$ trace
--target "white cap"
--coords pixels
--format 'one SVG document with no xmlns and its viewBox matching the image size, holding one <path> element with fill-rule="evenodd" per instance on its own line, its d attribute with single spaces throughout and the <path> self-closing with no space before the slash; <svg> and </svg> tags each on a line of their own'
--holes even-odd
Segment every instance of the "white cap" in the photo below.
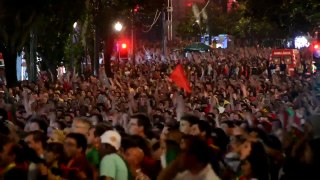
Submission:
<svg viewBox="0 0 320 180">
<path fill-rule="evenodd" d="M 101 139 L 101 143 L 105 143 L 109 144 L 115 148 L 118 151 L 121 146 L 121 138 L 120 134 L 116 131 L 112 130 L 108 131 L 107 131 L 100 137 Z"/>
</svg>

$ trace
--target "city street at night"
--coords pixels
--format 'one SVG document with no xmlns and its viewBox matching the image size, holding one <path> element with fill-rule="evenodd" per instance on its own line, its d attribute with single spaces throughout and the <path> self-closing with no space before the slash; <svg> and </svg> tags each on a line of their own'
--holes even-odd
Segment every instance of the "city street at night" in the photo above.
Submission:
<svg viewBox="0 0 320 180">
<path fill-rule="evenodd" d="M 314 0 L 113 0 L 0 0 L 0 180 L 320 180 L 320 1 Z"/>
</svg>

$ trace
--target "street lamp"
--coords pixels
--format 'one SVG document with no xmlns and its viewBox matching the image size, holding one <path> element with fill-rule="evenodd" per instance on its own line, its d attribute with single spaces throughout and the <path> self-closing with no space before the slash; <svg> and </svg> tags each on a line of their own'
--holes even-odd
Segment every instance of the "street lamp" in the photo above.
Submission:
<svg viewBox="0 0 320 180">
<path fill-rule="evenodd" d="M 77 21 L 75 22 L 74 22 L 73 26 L 72 41 L 72 45 L 75 46 L 78 41 L 77 38 L 78 31 L 79 29 Z M 75 67 L 74 69 L 75 65 L 74 48 L 71 48 L 71 71 L 73 72 L 75 71 Z"/>
<path fill-rule="evenodd" d="M 117 22 L 116 24 L 115 22 L 114 29 L 118 32 L 119 32 L 123 29 L 123 25 L 119 22 Z"/>
<path fill-rule="evenodd" d="M 75 30 L 77 27 L 77 22 L 74 22 L 73 27 Z"/>
</svg>

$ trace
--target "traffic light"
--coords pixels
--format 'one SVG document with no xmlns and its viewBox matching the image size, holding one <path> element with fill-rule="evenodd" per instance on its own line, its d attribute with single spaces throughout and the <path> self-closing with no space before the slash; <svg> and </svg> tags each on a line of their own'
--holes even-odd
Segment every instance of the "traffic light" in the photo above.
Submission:
<svg viewBox="0 0 320 180">
<path fill-rule="evenodd" d="M 140 6 L 138 5 L 137 4 L 134 8 L 134 13 L 138 13 L 140 9 Z"/>
<path fill-rule="evenodd" d="M 118 44 L 120 45 L 119 49 L 119 59 L 128 59 L 129 57 L 129 55 L 128 46 L 126 42 L 122 42 Z"/>
<path fill-rule="evenodd" d="M 318 42 L 314 44 L 313 47 L 313 52 L 312 55 L 313 53 L 313 58 L 314 60 L 318 60 L 319 62 L 320 58 L 320 42 L 319 44 Z"/>
<path fill-rule="evenodd" d="M 127 44 L 126 43 L 122 43 L 121 46 L 122 49 L 127 49 Z"/>
</svg>

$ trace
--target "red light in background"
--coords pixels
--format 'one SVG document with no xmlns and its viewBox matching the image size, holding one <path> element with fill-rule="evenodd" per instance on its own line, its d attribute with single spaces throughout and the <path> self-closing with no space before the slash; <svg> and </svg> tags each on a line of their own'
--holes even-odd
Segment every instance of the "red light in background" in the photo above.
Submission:
<svg viewBox="0 0 320 180">
<path fill-rule="evenodd" d="M 191 2 L 190 2 L 186 4 L 188 5 L 186 6 L 190 7 L 194 4 Z"/>
<path fill-rule="evenodd" d="M 319 44 L 315 44 L 314 47 L 314 49 L 318 49 L 319 48 Z"/>
<path fill-rule="evenodd" d="M 134 13 L 137 13 L 139 11 L 140 7 L 137 5 L 134 9 Z"/>
<path fill-rule="evenodd" d="M 118 44 L 118 51 L 119 59 L 128 59 L 129 57 L 129 49 L 130 47 L 128 45 L 128 41 L 126 40 L 121 40 L 123 41 L 119 41 Z"/>
</svg>

